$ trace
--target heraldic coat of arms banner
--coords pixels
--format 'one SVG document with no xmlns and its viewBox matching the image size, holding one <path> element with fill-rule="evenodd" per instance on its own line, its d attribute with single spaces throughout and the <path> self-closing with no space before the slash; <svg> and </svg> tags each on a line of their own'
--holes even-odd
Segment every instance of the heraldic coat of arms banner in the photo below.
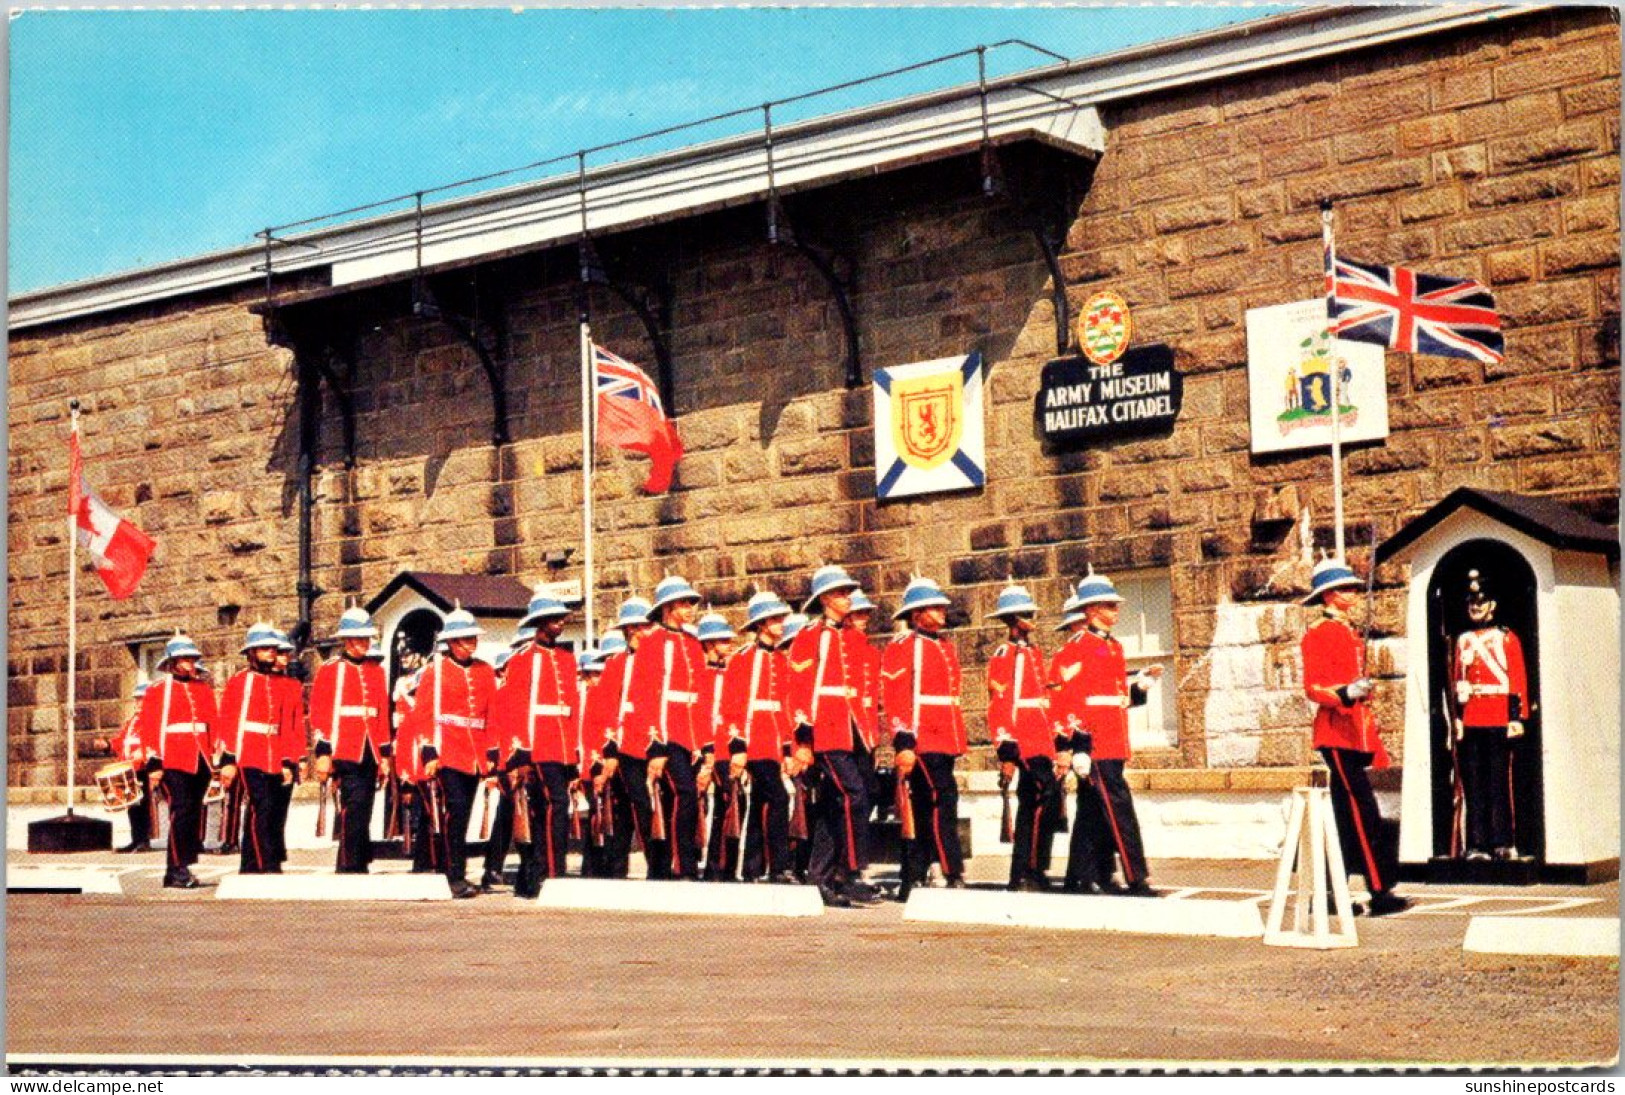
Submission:
<svg viewBox="0 0 1625 1095">
<path fill-rule="evenodd" d="M 980 351 L 968 355 L 877 369 L 873 379 L 877 497 L 883 499 L 976 488 L 985 485 L 985 434 L 983 414 L 983 371 Z"/>
</svg>

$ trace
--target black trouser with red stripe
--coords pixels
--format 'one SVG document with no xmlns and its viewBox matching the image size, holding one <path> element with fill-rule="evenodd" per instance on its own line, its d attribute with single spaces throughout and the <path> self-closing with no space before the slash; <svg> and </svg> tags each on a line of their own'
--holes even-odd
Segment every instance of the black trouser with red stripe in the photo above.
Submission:
<svg viewBox="0 0 1625 1095">
<path fill-rule="evenodd" d="M 1513 801 L 1511 779 L 1512 742 L 1507 738 L 1506 725 L 1483 727 L 1467 726 L 1458 744 L 1466 812 L 1467 850 L 1487 852 L 1515 845 Z"/>
<path fill-rule="evenodd" d="M 211 779 L 210 769 L 200 756 L 195 772 L 164 768 L 162 778 L 162 785 L 169 802 L 169 835 L 167 853 L 167 877 L 178 878 L 190 873 L 186 870 L 198 860 L 201 844 L 199 827 L 202 814 L 201 803 Z"/>
<path fill-rule="evenodd" d="M 437 785 L 431 789 L 432 780 L 413 781 L 408 823 L 412 833 L 413 873 L 438 873 L 442 868 L 442 846 L 436 831 L 443 816 L 443 797 Z"/>
<path fill-rule="evenodd" d="M 372 857 L 370 830 L 377 785 L 378 763 L 370 748 L 364 748 L 361 762 L 338 760 L 334 761 L 334 778 L 338 779 L 337 851 L 336 873 L 367 873 Z"/>
<path fill-rule="evenodd" d="M 730 836 L 728 819 L 730 812 L 737 812 L 740 806 L 732 801 L 740 789 L 732 778 L 727 756 L 722 757 L 714 764 L 711 787 L 705 792 L 704 799 L 710 814 L 706 830 L 706 863 L 704 877 L 709 880 L 733 880 L 738 873 L 739 839 L 737 831 Z"/>
<path fill-rule="evenodd" d="M 1397 880 L 1397 850 L 1390 850 L 1383 836 L 1382 818 L 1366 770 L 1373 759 L 1373 753 L 1321 746 L 1320 751 L 1331 772 L 1331 799 L 1346 869 L 1364 876 L 1369 890 L 1373 895 L 1390 891 Z"/>
<path fill-rule="evenodd" d="M 435 780 L 420 785 L 420 793 L 427 789 L 426 784 L 437 782 L 441 805 L 441 831 L 432 841 L 438 846 L 435 854 L 438 866 L 453 884 L 466 882 L 467 856 L 467 835 L 475 793 L 480 781 L 478 775 L 441 766 Z"/>
<path fill-rule="evenodd" d="M 696 777 L 697 755 L 680 746 L 667 746 L 663 793 L 669 849 L 669 855 L 661 873 L 649 877 L 698 879 L 701 812 Z"/>
<path fill-rule="evenodd" d="M 533 766 L 534 775 L 528 782 L 528 806 L 530 814 L 531 843 L 519 843 L 520 865 L 515 887 L 516 896 L 536 896 L 544 879 L 562 877 L 566 873 L 570 815 L 569 770 L 563 763 L 544 762 Z"/>
<path fill-rule="evenodd" d="M 633 824 L 630 831 L 617 825 L 613 839 L 614 845 L 608 857 L 613 867 L 629 860 L 632 831 L 642 844 L 646 867 L 646 877 L 665 877 L 657 873 L 657 863 L 669 863 L 669 847 L 665 841 L 651 842 L 652 802 L 648 788 L 647 759 L 624 755 L 620 757 L 616 774 L 610 782 L 614 800 L 623 804 Z M 627 868 L 623 868 L 611 877 L 627 877 Z M 651 843 L 657 847 L 651 850 Z"/>
<path fill-rule="evenodd" d="M 285 835 L 286 823 L 295 787 L 295 782 L 290 773 L 285 783 L 283 775 L 286 769 L 275 772 L 274 800 L 273 837 L 275 844 L 276 863 L 281 864 L 287 860 Z"/>
<path fill-rule="evenodd" d="M 1110 860 L 1114 853 L 1118 858 L 1125 886 L 1143 885 L 1147 880 L 1148 872 L 1139 827 L 1131 793 L 1124 775 L 1125 760 L 1094 760 L 1091 776 L 1098 790 L 1105 838 L 1101 847 L 1104 881 L 1110 878 Z"/>
<path fill-rule="evenodd" d="M 268 773 L 257 769 L 239 768 L 239 775 L 245 786 L 246 807 L 245 822 L 240 842 L 240 874 L 281 873 L 281 862 L 277 857 L 279 846 L 277 842 L 278 792 L 282 786 L 280 770 Z"/>
<path fill-rule="evenodd" d="M 504 871 L 507 857 L 513 842 L 514 805 L 511 792 L 504 790 L 499 794 L 490 827 L 483 864 L 483 872 L 501 875 Z"/>
<path fill-rule="evenodd" d="M 920 753 L 909 778 L 917 845 L 920 853 L 916 858 L 921 865 L 934 861 L 939 865 L 945 878 L 962 877 L 964 868 L 963 855 L 959 840 L 957 810 L 958 790 L 953 771 L 956 758 L 952 754 Z"/>
<path fill-rule="evenodd" d="M 819 775 L 816 825 L 811 835 L 811 852 L 808 869 L 810 880 L 823 887 L 839 886 L 857 878 L 868 863 L 870 801 L 869 790 L 869 754 L 864 751 L 837 750 L 818 754 L 816 759 Z"/>
<path fill-rule="evenodd" d="M 1053 757 L 1038 756 L 1022 760 L 1017 787 L 1017 808 L 1014 827 L 1010 881 L 1012 887 L 1028 878 L 1041 879 L 1049 869 L 1056 825 L 1062 809 L 1062 788 L 1055 774 Z"/>
<path fill-rule="evenodd" d="M 772 760 L 748 760 L 746 767 L 750 784 L 742 802 L 742 828 L 745 878 L 754 879 L 793 869 L 789 844 L 789 795 L 784 785 L 780 763 Z"/>
</svg>

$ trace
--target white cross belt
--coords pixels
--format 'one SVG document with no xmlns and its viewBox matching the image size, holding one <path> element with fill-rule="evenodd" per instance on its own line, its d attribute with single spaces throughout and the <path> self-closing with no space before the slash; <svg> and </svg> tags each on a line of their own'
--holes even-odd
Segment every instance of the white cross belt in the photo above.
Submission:
<svg viewBox="0 0 1625 1095">
<path fill-rule="evenodd" d="M 250 721 L 242 721 L 239 725 L 240 731 L 244 733 L 254 733 L 269 736 L 276 734 L 279 728 L 276 724 Z"/>
<path fill-rule="evenodd" d="M 443 714 L 438 717 L 437 721 L 442 724 L 465 727 L 472 729 L 484 729 L 486 719 Z"/>
<path fill-rule="evenodd" d="M 751 713 L 766 712 L 778 712 L 782 709 L 780 702 L 775 700 L 759 700 L 750 702 L 749 709 Z"/>
<path fill-rule="evenodd" d="M 1131 704 L 1128 696 L 1100 696 L 1087 696 L 1084 701 L 1085 706 L 1126 708 Z"/>
<path fill-rule="evenodd" d="M 665 695 L 665 702 L 669 704 L 679 704 L 690 705 L 696 703 L 699 697 L 697 693 L 688 692 L 668 691 Z"/>
<path fill-rule="evenodd" d="M 1471 684 L 1471 691 L 1473 695 L 1506 695 L 1510 693 L 1510 688 L 1506 685 L 1494 684 Z"/>
<path fill-rule="evenodd" d="M 817 694 L 823 696 L 831 696 L 845 698 L 849 698 L 856 695 L 856 690 L 850 687 L 840 686 L 822 686 L 817 689 Z"/>
<path fill-rule="evenodd" d="M 204 733 L 207 729 L 209 724 L 202 722 L 182 722 L 165 725 L 161 730 L 161 735 L 166 736 L 175 733 Z"/>
<path fill-rule="evenodd" d="M 531 707 L 531 716 L 564 717 L 570 715 L 570 709 L 567 705 L 547 704 L 536 704 Z"/>
<path fill-rule="evenodd" d="M 364 706 L 348 705 L 339 707 L 338 712 L 339 716 L 347 716 L 373 718 L 378 714 L 377 708 L 372 706 Z"/>
</svg>

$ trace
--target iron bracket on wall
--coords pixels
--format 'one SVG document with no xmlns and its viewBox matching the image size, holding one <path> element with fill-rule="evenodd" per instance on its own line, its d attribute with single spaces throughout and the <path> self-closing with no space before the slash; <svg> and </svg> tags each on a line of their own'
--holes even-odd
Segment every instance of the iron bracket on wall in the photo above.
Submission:
<svg viewBox="0 0 1625 1095">
<path fill-rule="evenodd" d="M 828 286 L 840 316 L 846 347 L 845 364 L 845 384 L 848 389 L 855 389 L 863 385 L 858 328 L 852 299 L 856 281 L 856 262 L 840 248 L 818 241 L 804 226 L 804 218 L 799 215 L 793 219 L 783 199 L 775 191 L 768 200 L 769 242 L 775 244 L 787 243 L 803 256 Z"/>
<path fill-rule="evenodd" d="M 632 256 L 617 256 L 613 261 L 605 257 L 590 236 L 582 241 L 588 283 L 604 286 L 633 311 L 643 325 L 654 355 L 657 383 L 664 408 L 668 415 L 676 415 L 674 359 L 672 349 L 672 322 L 675 290 L 671 274 L 672 264 L 669 254 L 662 250 L 650 256 L 638 256 L 643 262 L 634 262 Z"/>
<path fill-rule="evenodd" d="M 1029 178 L 1027 172 L 1007 170 L 996 148 L 987 143 L 982 150 L 982 192 L 989 198 L 1003 202 L 1014 210 L 1021 224 L 1033 237 L 1050 274 L 1057 356 L 1066 356 L 1073 346 L 1070 304 L 1059 256 L 1081 197 L 1080 189 L 1075 180 L 1064 172 L 1052 178 L 1052 172 Z"/>
<path fill-rule="evenodd" d="M 449 275 L 437 278 L 421 276 L 414 280 L 412 287 L 412 313 L 419 317 L 439 320 L 476 354 L 487 380 L 492 400 L 492 440 L 495 445 L 507 445 L 511 440 L 506 392 L 508 348 L 508 327 L 505 303 L 480 285 L 477 274 L 472 274 L 465 284 Z"/>
</svg>

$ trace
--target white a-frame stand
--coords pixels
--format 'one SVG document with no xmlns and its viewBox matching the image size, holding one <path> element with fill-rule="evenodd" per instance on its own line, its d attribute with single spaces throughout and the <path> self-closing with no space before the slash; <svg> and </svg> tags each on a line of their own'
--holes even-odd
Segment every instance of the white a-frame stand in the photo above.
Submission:
<svg viewBox="0 0 1625 1095">
<path fill-rule="evenodd" d="M 1264 936 L 1265 945 L 1321 949 L 1354 947 L 1358 945 L 1346 870 L 1328 789 L 1318 786 L 1295 788 Z M 1293 886 L 1294 869 L 1297 877 L 1293 929 L 1282 930 L 1287 897 Z M 1335 935 L 1331 930 L 1327 896 L 1327 875 L 1329 872 L 1339 925 Z"/>
</svg>

